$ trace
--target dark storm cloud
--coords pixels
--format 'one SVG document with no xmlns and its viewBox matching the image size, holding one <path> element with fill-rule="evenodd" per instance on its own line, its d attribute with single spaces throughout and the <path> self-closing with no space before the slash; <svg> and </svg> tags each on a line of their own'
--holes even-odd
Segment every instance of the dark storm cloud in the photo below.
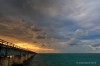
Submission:
<svg viewBox="0 0 100 66">
<path fill-rule="evenodd" d="M 36 38 L 39 39 L 45 39 L 47 37 L 38 35 Z"/>
<path fill-rule="evenodd" d="M 61 4 L 64 3 L 59 0 L 58 2 L 54 1 L 50 1 L 42 0 L 44 1 L 38 0 L 39 1 L 35 0 L 28 0 L 30 1 L 27 0 L 23 1 L 25 0 L 15 1 L 12 0 L 6 1 L 5 0 L 0 4 L 4 5 L 2 3 L 7 3 L 5 5 L 9 6 L 9 10 L 8 7 L 2 6 L 2 10 L 4 11 L 5 15 L 6 13 L 3 8 L 5 8 L 8 13 L 7 12 L 7 16 L 9 12 L 9 14 L 15 17 L 15 19 L 18 18 L 16 19 L 25 18 L 26 20 L 30 20 L 30 23 L 35 23 L 39 25 L 40 26 L 48 26 L 52 27 L 53 26 L 58 27 L 62 27 L 64 25 L 69 26 L 69 22 L 70 24 L 72 23 L 68 20 L 63 21 L 63 24 L 62 21 L 63 20 L 60 16 L 59 19 L 55 18 L 54 19 L 50 17 L 49 19 L 48 16 L 53 13 L 51 12 L 54 11 L 54 7 L 53 9 L 54 6 L 56 10 L 57 7 L 57 11 L 55 11 L 56 14 L 56 12 L 60 13 Z M 23 5 L 24 4 L 27 6 L 24 10 Z M 48 9 L 49 7 L 51 11 L 48 13 L 49 9 Z M 47 9 L 47 15 L 46 12 L 44 14 L 43 12 L 46 11 Z M 37 8 L 37 9 L 34 8 L 38 7 Z M 36 21 L 31 21 L 34 20 Z"/>
<path fill-rule="evenodd" d="M 94 50 L 100 50 L 99 46 L 100 48 L 100 43 L 95 44 L 91 45 L 91 47 L 90 48 Z"/>
<path fill-rule="evenodd" d="M 41 31 L 40 27 L 39 29 L 37 25 L 34 25 L 29 28 L 33 31 Z"/>
<path fill-rule="evenodd" d="M 100 46 L 100 42 L 99 44 L 93 44 L 92 47 L 99 47 Z"/>
<path fill-rule="evenodd" d="M 87 36 L 79 37 L 79 39 L 86 40 L 91 40 L 100 39 L 100 37 L 97 35 L 100 35 L 100 34 L 96 33 L 94 34 L 90 34 Z"/>
<path fill-rule="evenodd" d="M 29 9 L 29 4 L 28 6 L 27 0 L 19 0 L 21 1 L 15 0 L 17 1 L 13 0 L 6 0 L 8 1 L 4 0 L 0 0 L 0 4 L 1 4 L 0 8 L 2 12 L 5 12 L 8 16 L 8 14 L 11 15 L 15 15 L 19 14 L 17 15 L 21 14 L 25 14 L 30 13 L 28 12 L 32 9 Z M 24 9 L 23 4 L 27 5 L 27 9 L 29 10 Z M 8 12 L 10 13 L 7 13 Z"/>
<path fill-rule="evenodd" d="M 70 46 L 78 46 L 78 45 L 80 42 L 80 40 L 94 40 L 99 39 L 99 31 L 100 29 L 99 24 L 100 19 L 99 18 L 100 14 L 99 13 L 100 8 L 99 5 L 99 0 L 93 1 L 95 0 L 79 0 L 81 1 L 75 0 L 0 0 L 0 35 L 2 35 L 12 37 L 22 41 L 29 42 L 37 43 L 38 46 L 38 40 L 46 40 L 50 43 L 53 44 L 54 48 L 61 47 L 62 51 L 63 50 L 63 46 L 62 45 L 66 44 Z M 87 30 L 91 32 L 92 33 L 87 34 L 86 32 Z M 45 43 L 47 41 L 41 41 Z M 52 37 L 52 42 L 51 40 Z M 95 45 L 94 46 L 95 48 Z"/>
</svg>

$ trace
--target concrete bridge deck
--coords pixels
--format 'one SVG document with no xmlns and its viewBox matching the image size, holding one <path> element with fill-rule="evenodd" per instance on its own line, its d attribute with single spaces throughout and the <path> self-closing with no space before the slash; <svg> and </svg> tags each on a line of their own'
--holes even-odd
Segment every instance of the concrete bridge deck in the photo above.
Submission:
<svg viewBox="0 0 100 66">
<path fill-rule="evenodd" d="M 1 39 L 0 40 L 0 66 L 9 66 L 22 65 L 24 61 L 25 61 L 32 57 L 33 55 L 34 57 L 36 53 L 27 49 L 20 47 L 14 44 Z M 12 59 L 13 57 L 12 64 L 9 65 L 9 61 L 10 57 Z"/>
</svg>

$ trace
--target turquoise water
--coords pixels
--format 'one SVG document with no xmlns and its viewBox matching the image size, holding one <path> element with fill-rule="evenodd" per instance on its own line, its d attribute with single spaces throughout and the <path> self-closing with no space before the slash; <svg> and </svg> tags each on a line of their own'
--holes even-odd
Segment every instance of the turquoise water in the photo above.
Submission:
<svg viewBox="0 0 100 66">
<path fill-rule="evenodd" d="M 67 54 L 39 54 L 35 55 L 35 57 L 27 61 L 24 65 L 25 66 L 100 66 L 100 54 L 95 54 L 89 53 L 91 54 L 87 53 L 88 54 L 84 53 L 77 53 L 79 54 L 73 53 L 74 54 L 70 53 L 65 53 Z"/>
</svg>

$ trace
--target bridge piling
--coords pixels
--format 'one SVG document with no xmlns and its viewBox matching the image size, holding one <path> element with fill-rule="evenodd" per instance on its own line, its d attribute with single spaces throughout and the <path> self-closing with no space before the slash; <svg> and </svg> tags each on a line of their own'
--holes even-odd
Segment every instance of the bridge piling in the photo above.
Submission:
<svg viewBox="0 0 100 66">
<path fill-rule="evenodd" d="M 6 57 L 1 57 L 0 60 L 0 65 L 3 66 L 8 66 L 8 59 L 10 58 Z"/>
<path fill-rule="evenodd" d="M 22 56 L 18 55 L 16 56 L 14 56 L 13 61 L 13 62 L 12 66 L 19 65 L 23 64 L 23 60 Z"/>
</svg>

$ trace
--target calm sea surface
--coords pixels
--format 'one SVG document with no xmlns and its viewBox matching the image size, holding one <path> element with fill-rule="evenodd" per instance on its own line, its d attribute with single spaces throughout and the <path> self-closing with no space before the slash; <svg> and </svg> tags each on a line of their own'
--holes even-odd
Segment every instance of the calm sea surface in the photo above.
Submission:
<svg viewBox="0 0 100 66">
<path fill-rule="evenodd" d="M 26 62 L 25 61 L 24 66 L 100 66 L 100 54 L 98 53 L 99 54 L 95 53 L 94 54 L 90 53 L 72 53 L 74 54 L 70 53 L 65 53 L 67 54 L 38 54 L 34 56 L 36 57 L 32 58 Z"/>
</svg>

